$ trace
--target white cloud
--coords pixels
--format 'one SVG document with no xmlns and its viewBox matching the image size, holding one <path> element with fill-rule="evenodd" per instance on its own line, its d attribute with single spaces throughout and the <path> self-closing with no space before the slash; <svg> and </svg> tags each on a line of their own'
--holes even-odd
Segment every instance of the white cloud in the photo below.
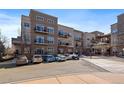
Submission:
<svg viewBox="0 0 124 93">
<path fill-rule="evenodd" d="M 1 33 L 9 39 L 10 42 L 12 37 L 17 37 L 18 34 L 17 29 L 20 28 L 20 20 L 19 22 L 20 18 L 18 17 L 12 16 L 2 13 L 4 14 L 0 13 L 0 25 Z M 11 45 L 11 41 L 10 44 L 8 45 Z"/>
</svg>

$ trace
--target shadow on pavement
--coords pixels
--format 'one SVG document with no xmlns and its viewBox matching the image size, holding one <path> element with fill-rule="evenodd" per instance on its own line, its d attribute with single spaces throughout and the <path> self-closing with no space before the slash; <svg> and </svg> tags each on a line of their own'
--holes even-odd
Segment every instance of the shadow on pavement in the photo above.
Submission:
<svg viewBox="0 0 124 93">
<path fill-rule="evenodd" d="M 13 61 L 15 60 L 11 60 L 7 62 L 4 62 L 0 63 L 0 69 L 4 68 L 5 69 L 15 68 L 20 67 L 28 66 L 41 64 L 42 63 L 33 63 L 29 62 L 28 64 L 23 65 L 19 65 L 17 66 L 15 62 Z M 50 64 L 54 62 L 52 62 L 43 62 L 42 64 Z M 60 62 L 55 62 L 58 63 L 62 63 Z"/>
<path fill-rule="evenodd" d="M 24 66 L 37 65 L 37 64 L 30 63 L 23 65 L 21 65 L 17 66 L 15 62 L 12 61 L 14 60 L 12 60 L 8 62 L 4 62 L 0 63 L 0 69 L 5 68 L 3 69 L 15 68 Z"/>
</svg>

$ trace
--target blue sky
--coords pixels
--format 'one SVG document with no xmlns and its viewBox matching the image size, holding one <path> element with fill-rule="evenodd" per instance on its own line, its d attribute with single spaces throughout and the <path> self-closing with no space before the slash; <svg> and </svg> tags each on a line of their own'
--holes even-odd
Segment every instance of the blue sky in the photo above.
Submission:
<svg viewBox="0 0 124 93">
<path fill-rule="evenodd" d="M 84 32 L 91 32 L 96 30 L 101 31 L 105 33 L 109 33 L 110 31 L 110 25 L 117 22 L 117 15 L 124 13 L 124 10 L 122 9 L 106 9 L 108 10 L 102 9 L 39 9 L 37 10 L 54 16 L 58 17 L 58 21 L 60 25 L 61 24 L 68 26 L 73 27 L 76 29 L 80 30 Z M 28 15 L 30 10 L 26 9 L 1 9 L 0 12 L 0 27 L 2 34 L 8 37 L 8 38 L 10 42 L 12 37 L 17 37 L 18 35 L 18 31 L 17 31 L 20 27 L 20 17 L 22 14 L 27 15 Z"/>
</svg>

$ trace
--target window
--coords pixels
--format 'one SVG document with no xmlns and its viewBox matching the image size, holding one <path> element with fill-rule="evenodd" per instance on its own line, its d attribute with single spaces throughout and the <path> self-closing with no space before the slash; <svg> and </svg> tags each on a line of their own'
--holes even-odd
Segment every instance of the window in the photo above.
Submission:
<svg viewBox="0 0 124 93">
<path fill-rule="evenodd" d="M 44 54 L 44 49 L 42 48 L 36 48 L 35 50 L 35 54 Z"/>
<path fill-rule="evenodd" d="M 54 20 L 50 19 L 46 20 L 49 22 L 47 23 L 54 24 Z"/>
<path fill-rule="evenodd" d="M 58 43 L 58 45 L 70 45 L 70 43 L 66 41 L 59 40 Z"/>
<path fill-rule="evenodd" d="M 28 23 L 24 23 L 24 28 L 29 28 L 30 26 L 30 24 Z"/>
<path fill-rule="evenodd" d="M 48 53 L 53 53 L 54 52 L 54 48 L 50 47 L 48 47 Z"/>
<path fill-rule="evenodd" d="M 44 26 L 40 24 L 36 24 L 35 30 L 39 32 L 45 31 L 45 27 Z"/>
<path fill-rule="evenodd" d="M 70 33 L 66 32 L 62 31 L 64 30 L 59 30 L 59 35 L 63 36 L 67 36 L 72 35 Z"/>
<path fill-rule="evenodd" d="M 117 33 L 119 31 L 117 29 L 113 29 L 112 32 L 112 34 Z"/>
<path fill-rule="evenodd" d="M 79 40 L 78 41 L 82 38 L 79 36 L 75 36 L 75 40 Z M 87 38 L 87 40 L 88 40 L 88 39 Z"/>
<path fill-rule="evenodd" d="M 53 27 L 49 27 L 47 28 L 48 32 L 49 33 L 54 33 L 54 28 Z"/>
<path fill-rule="evenodd" d="M 44 21 L 44 17 L 40 16 L 36 16 L 36 20 L 40 21 Z"/>
<path fill-rule="evenodd" d="M 54 37 L 52 36 L 48 36 L 48 42 L 49 44 L 53 44 L 54 42 Z"/>
<path fill-rule="evenodd" d="M 42 36 L 37 36 L 35 42 L 39 44 L 45 43 L 44 42 L 44 37 Z"/>
<path fill-rule="evenodd" d="M 30 43 L 30 34 L 28 32 L 24 32 L 22 35 L 24 43 Z"/>
</svg>

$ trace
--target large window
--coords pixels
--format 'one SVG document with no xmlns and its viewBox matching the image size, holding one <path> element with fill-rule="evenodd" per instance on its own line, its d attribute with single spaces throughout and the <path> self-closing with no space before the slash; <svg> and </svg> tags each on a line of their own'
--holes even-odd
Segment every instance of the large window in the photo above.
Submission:
<svg viewBox="0 0 124 93">
<path fill-rule="evenodd" d="M 35 54 L 44 54 L 44 49 L 42 48 L 36 48 L 35 50 Z"/>
<path fill-rule="evenodd" d="M 30 28 L 30 24 L 28 23 L 24 23 L 23 26 L 24 28 L 29 29 Z"/>
<path fill-rule="evenodd" d="M 52 19 L 48 19 L 47 21 L 49 22 L 47 23 L 54 24 L 55 22 L 57 22 Z"/>
<path fill-rule="evenodd" d="M 80 36 L 75 36 L 74 39 L 79 41 L 81 38 Z M 88 40 L 88 39 L 87 38 L 87 40 Z"/>
<path fill-rule="evenodd" d="M 36 20 L 40 21 L 44 21 L 44 17 L 40 16 L 36 16 Z"/>
<path fill-rule="evenodd" d="M 59 40 L 58 43 L 58 45 L 70 45 L 70 43 L 66 41 Z"/>
<path fill-rule="evenodd" d="M 112 34 L 117 33 L 119 31 L 117 29 L 113 29 L 112 32 Z"/>
<path fill-rule="evenodd" d="M 48 42 L 49 44 L 53 44 L 54 42 L 54 37 L 52 36 L 48 36 Z"/>
<path fill-rule="evenodd" d="M 39 44 L 43 44 L 44 42 L 44 37 L 42 36 L 37 36 L 35 42 Z"/>
<path fill-rule="evenodd" d="M 69 36 L 72 35 L 68 32 L 64 32 L 63 30 L 59 30 L 59 33 L 57 33 L 61 36 Z"/>
<path fill-rule="evenodd" d="M 48 47 L 47 52 L 49 53 L 53 53 L 54 52 L 54 48 L 52 47 Z"/>
<path fill-rule="evenodd" d="M 54 28 L 52 27 L 47 27 L 48 33 L 54 33 Z"/>
<path fill-rule="evenodd" d="M 35 30 L 39 32 L 45 31 L 45 27 L 44 26 L 40 24 L 36 24 Z"/>
</svg>

